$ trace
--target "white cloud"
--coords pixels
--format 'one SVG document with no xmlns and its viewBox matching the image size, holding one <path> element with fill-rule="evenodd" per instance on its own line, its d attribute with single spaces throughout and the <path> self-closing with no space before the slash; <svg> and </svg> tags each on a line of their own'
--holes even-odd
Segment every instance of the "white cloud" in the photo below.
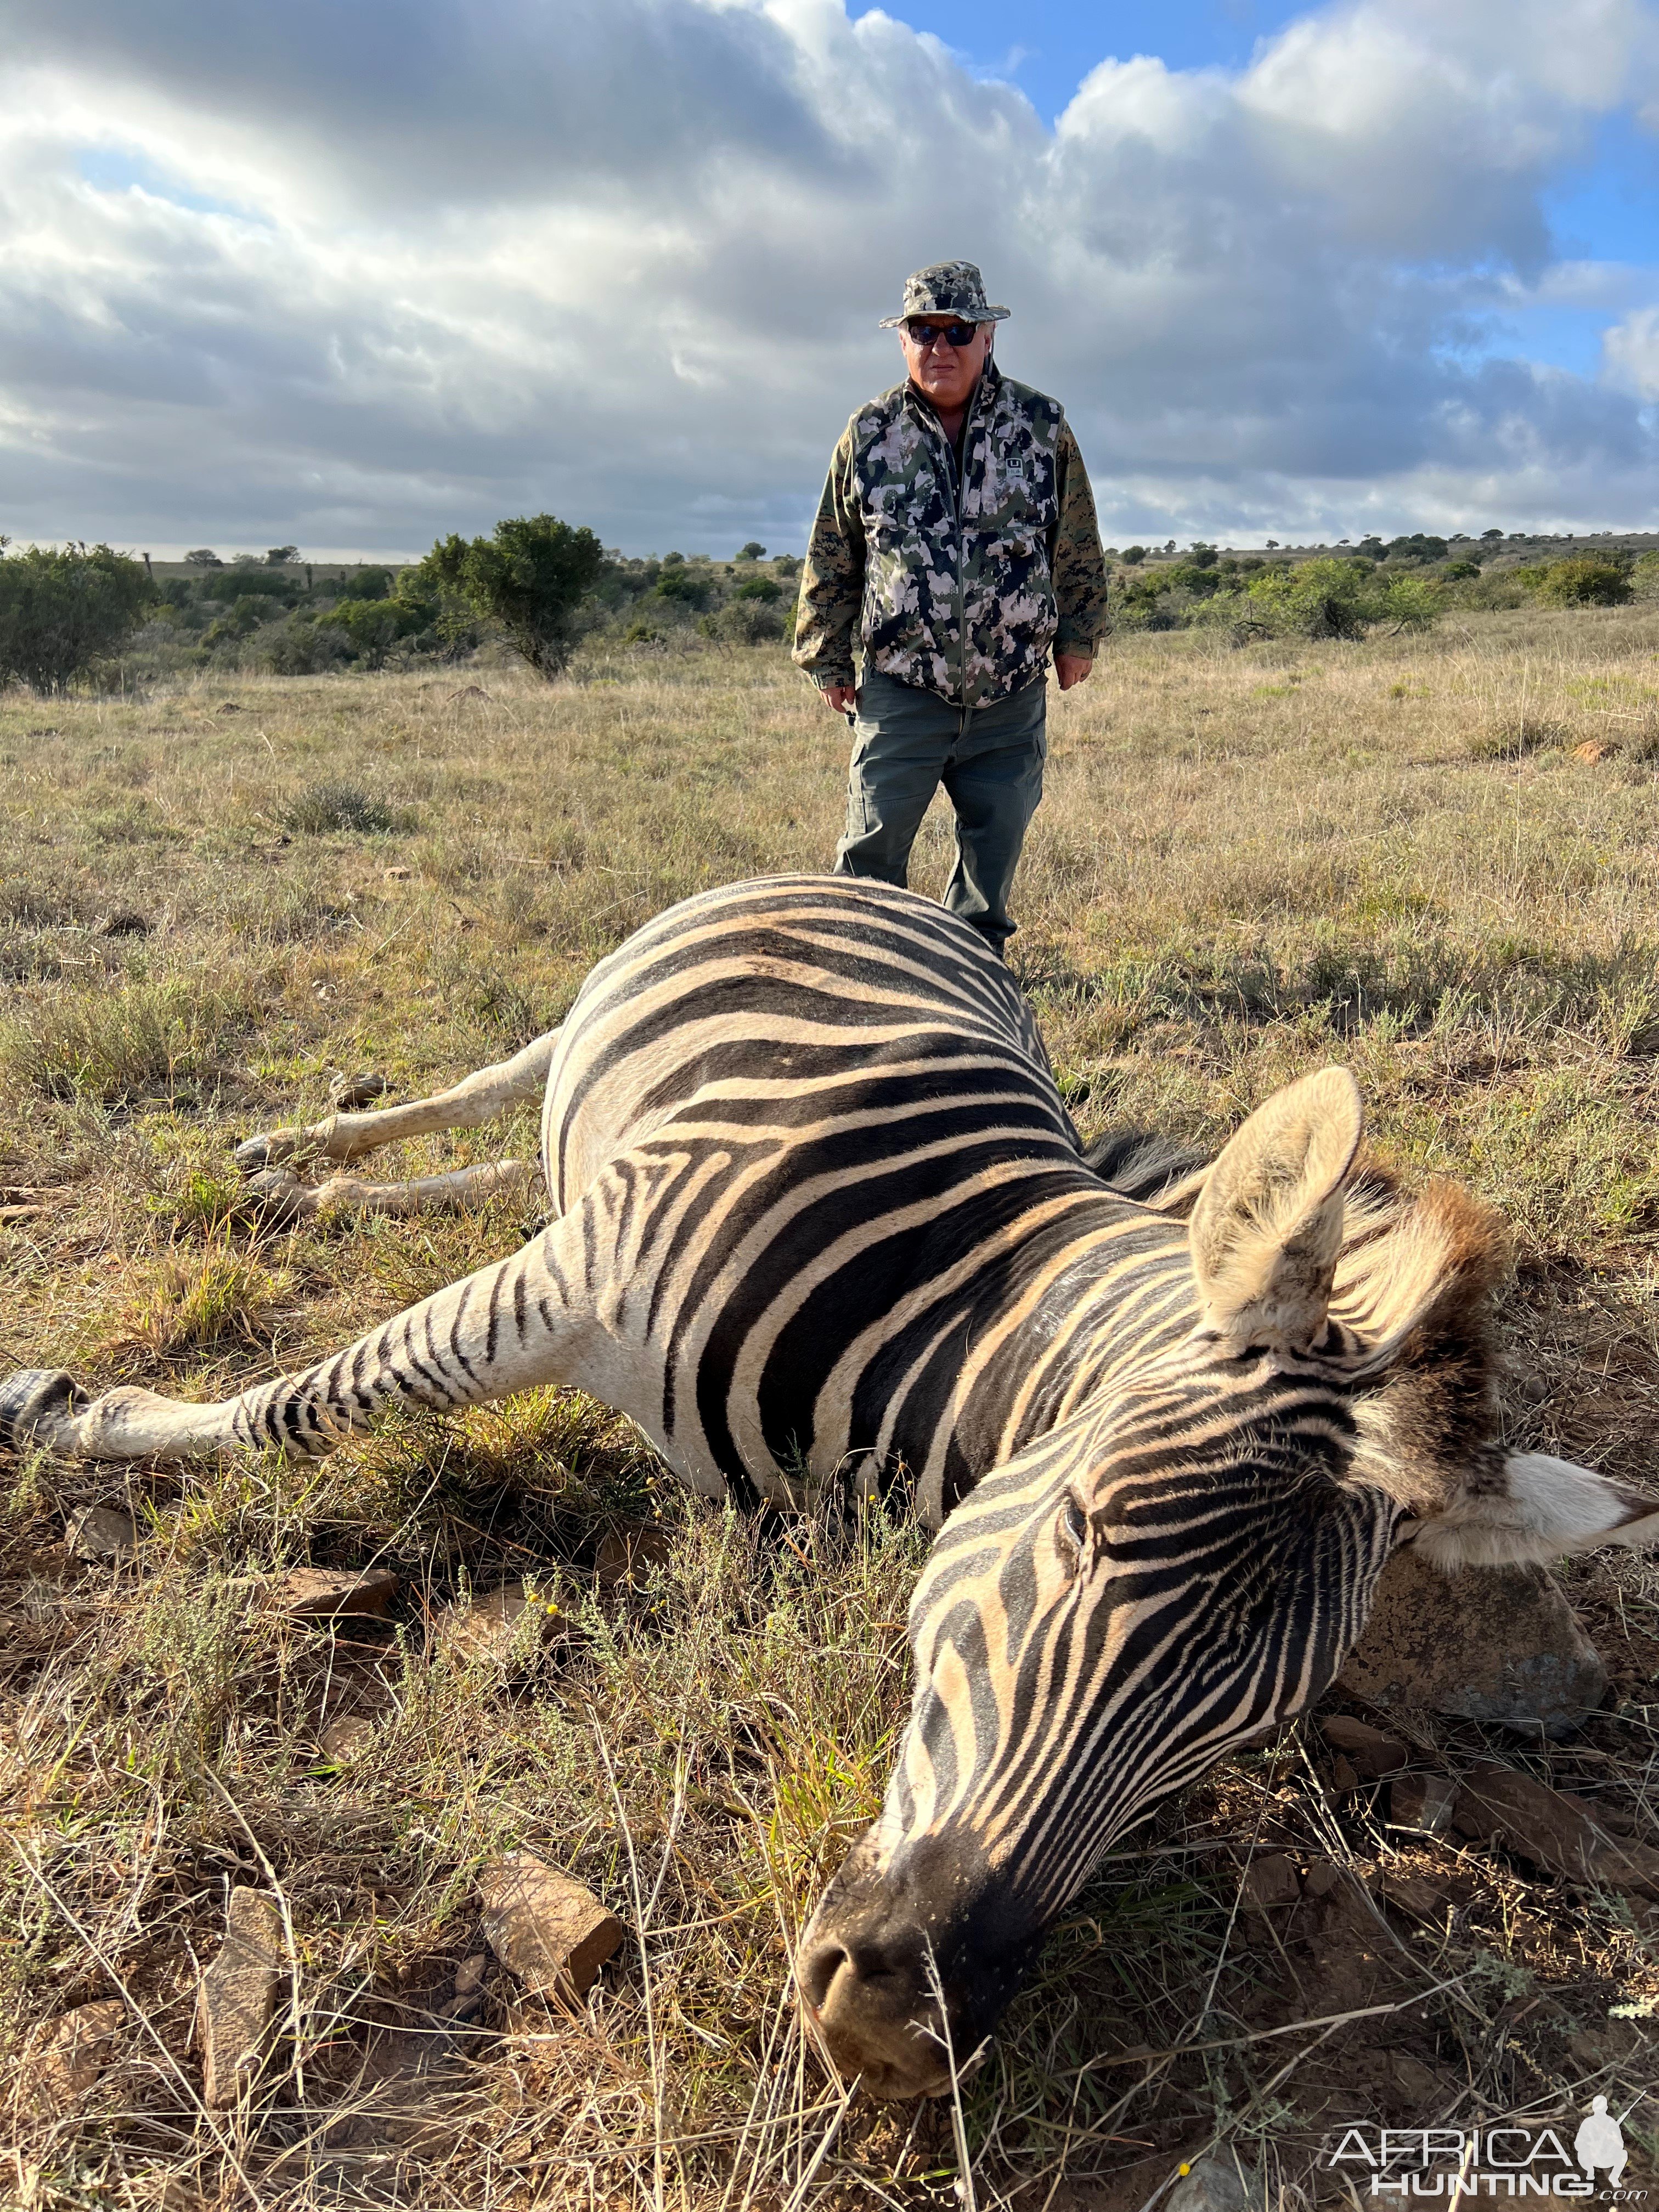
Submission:
<svg viewBox="0 0 1659 2212">
<path fill-rule="evenodd" d="M 145 542 L 416 550 L 439 532 L 545 505 L 634 548 L 798 540 L 832 441 L 850 408 L 897 374 L 891 341 L 872 330 L 912 265 L 968 252 L 1017 313 L 998 339 L 1005 363 L 1066 401 L 1094 473 L 1109 533 L 1352 534 L 1372 521 L 1635 520 L 1659 501 L 1659 447 L 1642 404 L 1659 395 L 1650 291 L 1601 283 L 1615 325 L 1601 384 L 1500 357 L 1492 334 L 1518 304 L 1596 295 L 1599 272 L 1553 266 L 1540 195 L 1584 153 L 1597 118 L 1655 94 L 1655 15 L 1635 0 L 1370 0 L 1301 18 L 1237 75 L 1109 61 L 1092 72 L 1051 135 L 1017 90 L 975 80 L 941 44 L 878 12 L 852 21 L 833 0 L 401 0 L 251 4 L 11 0 L 0 124 L 0 530 Z M 115 161 L 143 182 L 96 185 Z"/>
</svg>

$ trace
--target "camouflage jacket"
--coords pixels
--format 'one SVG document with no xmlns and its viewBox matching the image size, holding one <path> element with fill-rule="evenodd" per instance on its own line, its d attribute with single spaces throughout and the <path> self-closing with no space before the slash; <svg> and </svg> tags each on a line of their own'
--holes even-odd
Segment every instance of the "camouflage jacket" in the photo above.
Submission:
<svg viewBox="0 0 1659 2212">
<path fill-rule="evenodd" d="M 793 658 L 821 686 L 853 684 L 855 624 L 867 666 L 969 708 L 1018 691 L 1041 674 L 1051 650 L 1091 653 L 1109 627 L 1104 566 L 1091 489 L 1079 449 L 1058 402 L 1007 378 L 988 362 L 963 427 L 960 476 L 934 410 L 907 382 L 858 410 L 834 453 L 802 574 Z"/>
</svg>

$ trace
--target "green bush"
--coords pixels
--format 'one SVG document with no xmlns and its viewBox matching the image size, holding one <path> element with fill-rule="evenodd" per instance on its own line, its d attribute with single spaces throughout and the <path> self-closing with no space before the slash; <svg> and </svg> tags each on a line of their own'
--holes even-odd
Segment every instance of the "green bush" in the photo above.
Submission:
<svg viewBox="0 0 1659 2212">
<path fill-rule="evenodd" d="M 604 546 L 592 530 L 568 526 L 550 514 L 500 521 L 492 538 L 466 541 L 456 535 L 438 542 L 418 566 L 418 581 L 447 589 L 466 601 L 477 616 L 495 622 L 531 665 L 550 681 L 566 667 L 580 635 L 579 610 L 607 565 Z"/>
<path fill-rule="evenodd" d="M 703 617 L 699 625 L 704 634 L 727 643 L 751 646 L 777 640 L 785 635 L 785 619 L 782 612 L 763 600 L 739 594 L 715 613 Z"/>
<path fill-rule="evenodd" d="M 265 626 L 259 641 L 258 658 L 271 672 L 282 676 L 316 675 L 342 667 L 351 659 L 353 647 L 342 627 L 325 624 L 302 611 L 284 622 Z"/>
<path fill-rule="evenodd" d="M 694 608 L 701 608 L 706 605 L 708 595 L 708 582 L 692 572 L 682 562 L 672 566 L 665 565 L 654 587 L 655 595 L 662 599 Z"/>
<path fill-rule="evenodd" d="M 1375 625 L 1389 624 L 1400 629 L 1420 629 L 1431 627 L 1440 608 L 1434 587 L 1423 578 L 1398 574 L 1387 578 L 1358 562 L 1318 559 L 1267 573 L 1251 580 L 1245 592 L 1246 628 L 1314 639 L 1358 639 Z"/>
<path fill-rule="evenodd" d="M 71 544 L 60 550 L 33 546 L 7 555 L 0 540 L 0 685 L 20 679 L 40 695 L 63 693 L 99 660 L 117 650 L 138 627 L 155 594 L 142 564 L 103 545 Z"/>
<path fill-rule="evenodd" d="M 733 595 L 736 599 L 775 602 L 782 596 L 782 586 L 772 578 L 757 576 L 747 580 L 738 586 Z"/>
<path fill-rule="evenodd" d="M 402 600 L 342 599 L 331 610 L 317 617 L 317 626 L 332 628 L 345 633 L 354 653 L 371 672 L 382 669 L 392 647 L 420 625 L 417 611 Z"/>
<path fill-rule="evenodd" d="M 1543 602 L 1561 606 L 1612 606 L 1628 603 L 1634 594 L 1630 573 L 1626 564 L 1598 555 L 1585 555 L 1557 561 L 1544 571 L 1537 584 L 1537 596 Z"/>
</svg>

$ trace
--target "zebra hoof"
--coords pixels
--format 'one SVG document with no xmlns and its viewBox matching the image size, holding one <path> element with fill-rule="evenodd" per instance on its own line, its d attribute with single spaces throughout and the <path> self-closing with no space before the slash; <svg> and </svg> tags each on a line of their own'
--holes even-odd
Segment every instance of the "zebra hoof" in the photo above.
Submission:
<svg viewBox="0 0 1659 2212">
<path fill-rule="evenodd" d="M 237 1169 L 245 1175 L 253 1175 L 270 1165 L 270 1147 L 269 1136 L 260 1133 L 248 1139 L 235 1146 L 233 1155 L 233 1161 Z"/>
<path fill-rule="evenodd" d="M 81 1395 L 71 1376 L 65 1370 L 21 1370 L 0 1382 L 0 1443 L 20 1447 L 34 1441 L 51 1443 L 51 1432 L 64 1420 L 73 1416 Z"/>
<path fill-rule="evenodd" d="M 248 1211 L 265 1223 L 286 1225 L 308 1218 L 317 1211 L 317 1193 L 286 1170 L 276 1169 L 252 1176 L 246 1186 L 245 1199 Z"/>
</svg>

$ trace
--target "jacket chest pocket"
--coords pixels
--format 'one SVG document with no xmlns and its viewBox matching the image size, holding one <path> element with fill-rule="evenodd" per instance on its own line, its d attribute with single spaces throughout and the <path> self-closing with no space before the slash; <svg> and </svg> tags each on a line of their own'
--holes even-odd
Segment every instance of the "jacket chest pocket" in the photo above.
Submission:
<svg viewBox="0 0 1659 2212">
<path fill-rule="evenodd" d="M 964 519 L 971 527 L 1014 535 L 1041 536 L 1051 529 L 1059 514 L 1054 459 L 1048 452 L 1021 439 L 993 434 L 987 435 L 969 460 L 964 492 Z"/>
</svg>

